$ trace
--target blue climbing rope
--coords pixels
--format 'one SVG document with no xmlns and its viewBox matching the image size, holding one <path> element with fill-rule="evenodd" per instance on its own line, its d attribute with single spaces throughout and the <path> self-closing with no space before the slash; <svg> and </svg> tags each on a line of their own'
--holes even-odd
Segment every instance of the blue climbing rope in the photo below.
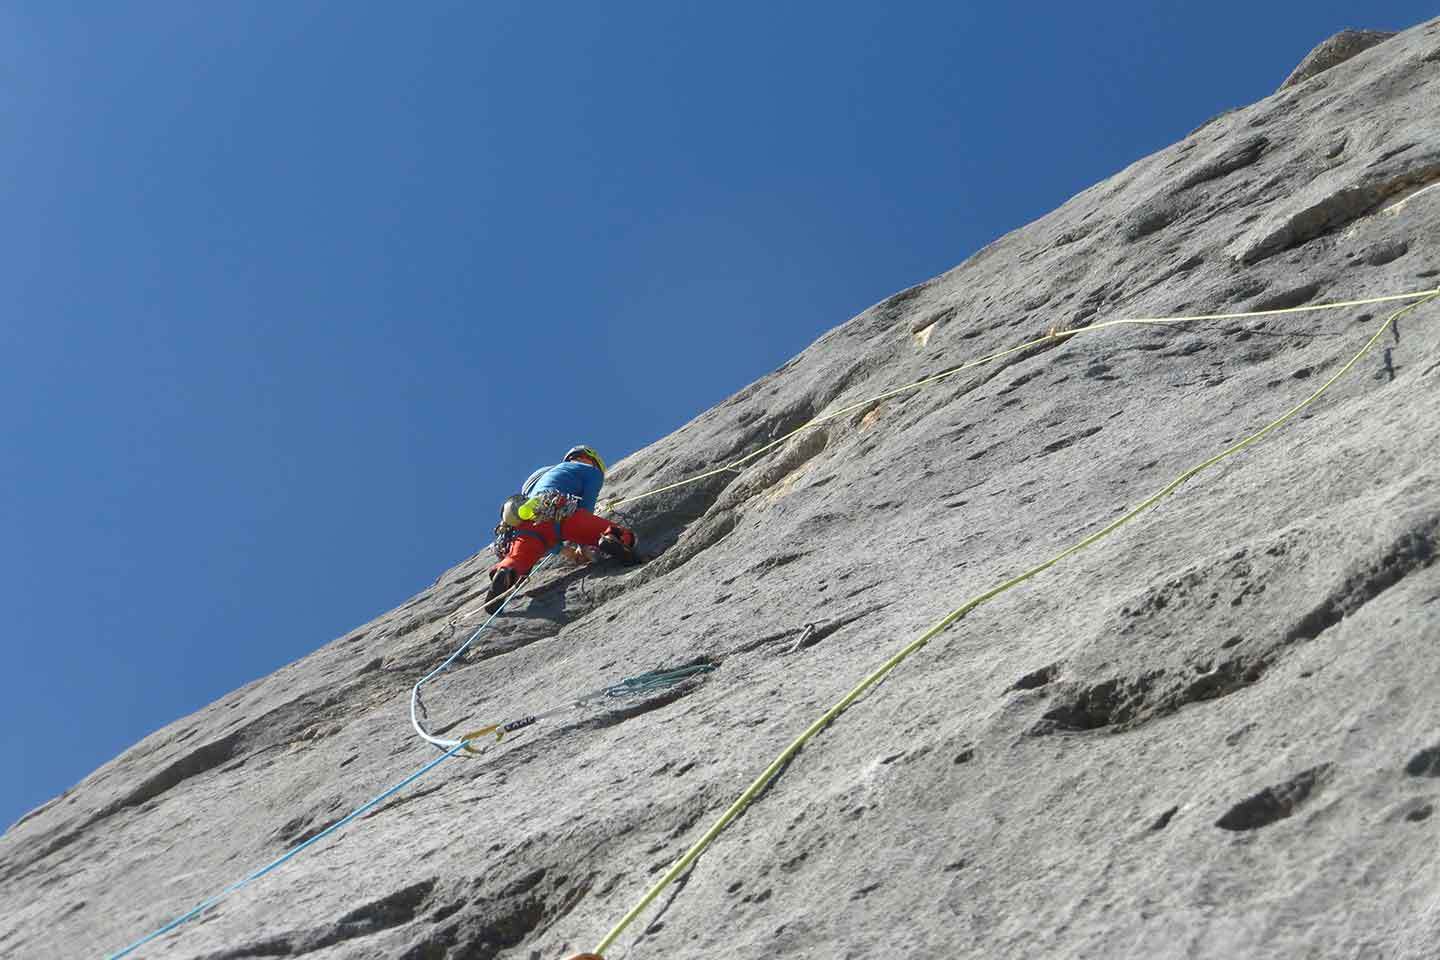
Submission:
<svg viewBox="0 0 1440 960">
<path fill-rule="evenodd" d="M 420 687 L 449 668 L 518 594 L 517 588 L 504 601 L 444 662 L 424 676 L 412 689 L 411 706 L 411 721 L 420 736 L 445 752 L 402 780 L 366 802 L 335 823 L 197 905 L 188 911 L 115 953 L 108 955 L 106 960 L 117 960 L 130 955 L 137 949 L 202 914 L 225 898 L 276 869 L 303 851 L 344 826 L 422 777 L 445 760 L 454 756 L 466 747 L 465 740 L 443 740 L 430 736 L 423 728 L 416 714 L 417 705 L 423 710 L 419 697 Z M 545 566 L 556 553 L 552 552 L 531 570 L 531 575 Z"/>
<path fill-rule="evenodd" d="M 460 744 L 427 763 L 418 770 L 355 809 L 343 818 L 309 839 L 295 846 L 274 860 L 227 887 L 151 933 L 139 939 L 117 952 L 107 956 L 106 960 L 118 960 L 131 954 L 137 949 L 200 915 L 226 897 L 271 872 L 303 851 L 397 793 L 429 772 L 445 760 L 450 758 L 464 747 Z"/>
<path fill-rule="evenodd" d="M 497 609 L 468 636 L 466 640 L 439 665 L 419 680 L 412 688 L 410 702 L 410 715 L 413 729 L 422 739 L 441 750 L 449 750 L 453 753 L 455 748 L 464 746 L 464 739 L 458 740 L 439 738 L 427 731 L 421 721 L 424 706 L 420 691 L 424 685 L 448 669 L 490 625 L 505 609 L 512 600 L 519 595 L 519 589 L 528 579 L 546 566 L 559 552 L 553 551 L 533 567 L 527 575 L 515 586 Z"/>
<path fill-rule="evenodd" d="M 423 677 L 411 690 L 411 722 L 422 738 L 445 751 L 400 781 L 354 809 L 343 818 L 163 925 L 115 953 L 107 955 L 106 960 L 119 960 L 204 913 L 230 895 L 270 873 L 305 850 L 393 796 L 469 746 L 470 734 L 459 740 L 444 740 L 431 736 L 423 727 L 417 715 L 417 707 L 423 712 L 419 694 L 420 688 L 452 665 L 518 594 L 517 589 L 442 663 Z M 577 699 L 569 706 L 577 706 L 596 697 L 627 697 L 670 686 L 684 679 L 713 670 L 715 665 L 706 661 L 670 670 L 658 670 L 625 679 Z M 548 563 L 554 554 L 546 557 L 531 570 L 532 574 Z M 534 723 L 540 716 L 525 719 L 524 724 Z"/>
</svg>

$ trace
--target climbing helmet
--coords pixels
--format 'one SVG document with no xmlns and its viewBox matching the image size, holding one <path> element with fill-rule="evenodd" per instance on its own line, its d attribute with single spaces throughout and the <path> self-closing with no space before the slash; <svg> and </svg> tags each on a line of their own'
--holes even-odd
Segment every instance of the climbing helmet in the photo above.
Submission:
<svg viewBox="0 0 1440 960">
<path fill-rule="evenodd" d="M 606 463 L 594 448 L 586 445 L 578 445 L 571 448 L 565 455 L 564 460 L 569 461 L 579 456 L 585 456 L 591 458 L 603 475 L 607 472 Z"/>
</svg>

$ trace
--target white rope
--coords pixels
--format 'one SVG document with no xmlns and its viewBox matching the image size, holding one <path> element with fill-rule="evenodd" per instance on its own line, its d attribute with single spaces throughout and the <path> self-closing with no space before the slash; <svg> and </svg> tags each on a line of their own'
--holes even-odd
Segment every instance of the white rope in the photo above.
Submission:
<svg viewBox="0 0 1440 960">
<path fill-rule="evenodd" d="M 417 735 L 439 749 L 450 750 L 463 744 L 463 740 L 447 739 L 436 737 L 426 730 L 420 721 L 419 712 L 422 707 L 420 696 L 421 687 L 444 671 L 455 662 L 519 593 L 519 587 L 557 555 L 552 553 L 541 559 L 526 576 L 514 586 L 502 604 L 481 624 L 464 641 L 449 657 L 415 684 L 412 688 L 410 698 L 410 716 L 412 725 Z"/>
</svg>

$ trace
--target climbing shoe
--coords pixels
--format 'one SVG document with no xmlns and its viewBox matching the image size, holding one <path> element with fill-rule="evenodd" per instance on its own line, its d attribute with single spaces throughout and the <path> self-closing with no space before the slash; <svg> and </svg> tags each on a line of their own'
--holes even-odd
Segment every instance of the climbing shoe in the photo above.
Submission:
<svg viewBox="0 0 1440 960">
<path fill-rule="evenodd" d="M 607 556 L 627 565 L 633 565 L 642 562 L 635 549 L 635 535 L 630 531 L 612 527 L 601 536 L 597 543 L 597 548 Z"/>
<path fill-rule="evenodd" d="M 502 567 L 492 571 L 486 602 L 483 607 L 486 613 L 493 613 L 501 607 L 509 596 L 509 592 L 515 585 L 519 578 L 515 570 L 508 567 Z"/>
</svg>

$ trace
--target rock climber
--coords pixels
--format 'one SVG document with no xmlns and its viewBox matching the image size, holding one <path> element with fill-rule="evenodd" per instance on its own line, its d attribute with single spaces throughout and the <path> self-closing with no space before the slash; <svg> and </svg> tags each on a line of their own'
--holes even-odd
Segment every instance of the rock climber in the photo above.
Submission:
<svg viewBox="0 0 1440 960">
<path fill-rule="evenodd" d="M 633 532 L 593 513 L 607 468 L 604 461 L 592 447 L 581 445 L 569 449 L 561 463 L 534 471 L 524 484 L 520 493 L 505 500 L 501 522 L 495 529 L 496 552 L 503 558 L 489 570 L 490 583 L 484 610 L 491 613 L 500 608 L 508 594 L 544 554 L 558 548 L 562 542 L 598 548 L 605 555 L 627 564 L 639 563 Z"/>
</svg>

